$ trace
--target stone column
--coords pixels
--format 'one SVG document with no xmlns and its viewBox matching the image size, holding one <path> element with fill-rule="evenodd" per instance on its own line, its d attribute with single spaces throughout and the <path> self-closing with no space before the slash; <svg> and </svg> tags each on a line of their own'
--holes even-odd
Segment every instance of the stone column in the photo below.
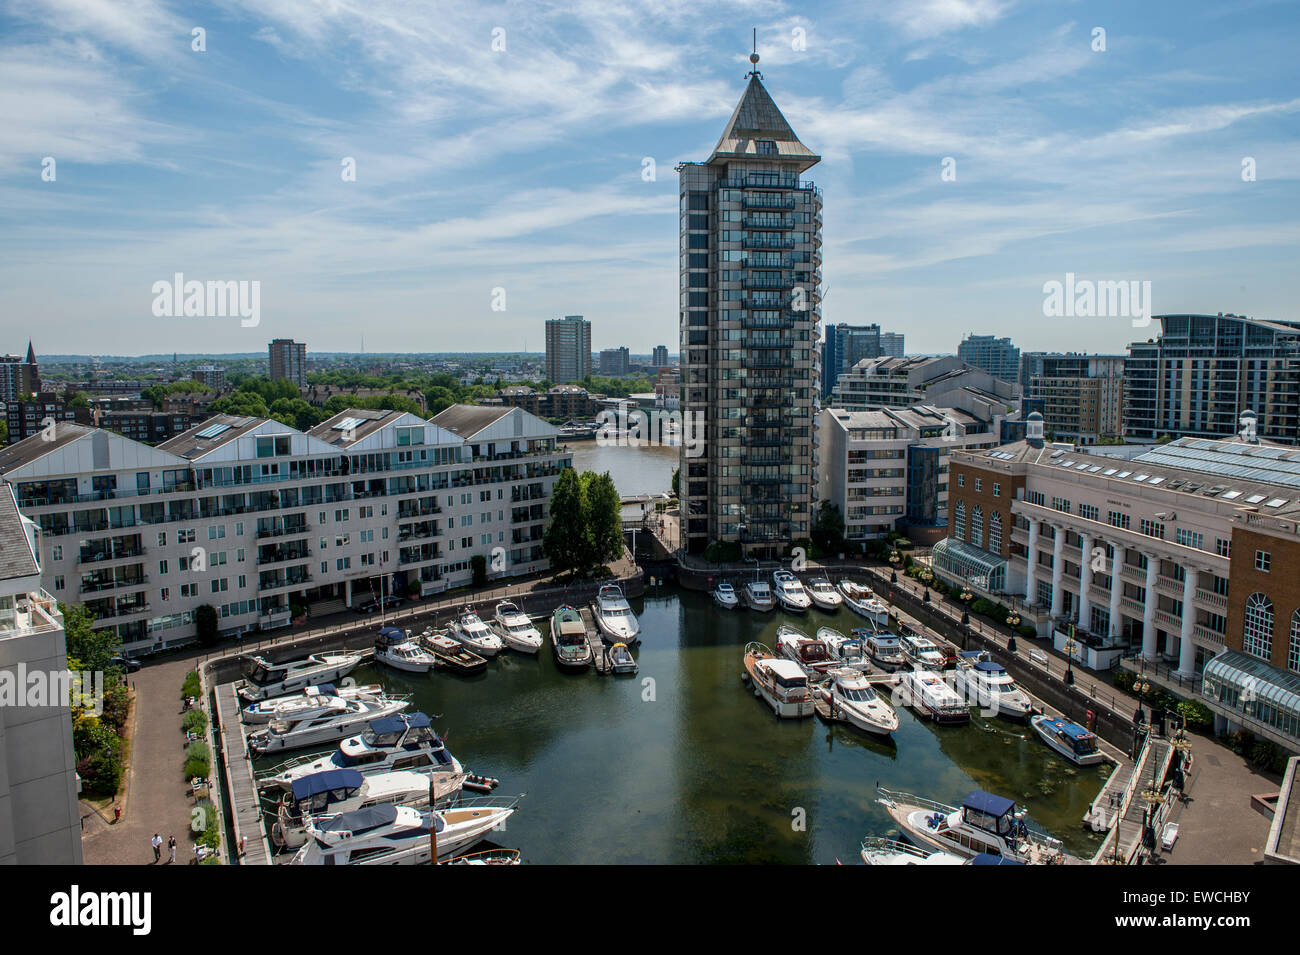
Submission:
<svg viewBox="0 0 1300 955">
<path fill-rule="evenodd" d="M 1182 601 L 1183 616 L 1180 637 L 1178 674 L 1187 678 L 1194 675 L 1195 648 L 1192 635 L 1195 617 L 1194 601 L 1196 584 L 1199 571 L 1191 567 L 1184 567 L 1185 576 Z"/>
<path fill-rule="evenodd" d="M 1063 526 L 1053 525 L 1054 535 L 1052 585 L 1052 590 L 1050 614 L 1052 618 L 1056 618 L 1062 613 L 1063 595 L 1063 577 L 1064 567 L 1063 550 L 1066 532 Z"/>
<path fill-rule="evenodd" d="M 1024 595 L 1026 603 L 1033 604 L 1036 599 L 1036 569 L 1038 557 L 1038 541 L 1040 526 L 1039 520 L 1029 519 L 1029 526 L 1025 593 Z"/>
<path fill-rule="evenodd" d="M 1125 548 L 1116 542 L 1113 546 L 1111 565 L 1111 588 L 1109 610 L 1110 618 L 1109 625 L 1110 637 L 1116 638 L 1120 637 L 1122 632 L 1122 614 L 1120 603 L 1122 592 L 1121 570 L 1123 566 L 1125 554 Z"/>
<path fill-rule="evenodd" d="M 1089 592 L 1092 581 L 1091 552 L 1093 544 L 1093 539 L 1091 535 L 1083 534 L 1081 540 L 1082 555 L 1080 573 L 1080 580 L 1079 625 L 1081 629 L 1090 630 L 1090 620 L 1091 600 Z"/>
<path fill-rule="evenodd" d="M 1145 599 L 1143 619 L 1143 657 L 1150 662 L 1158 659 L 1158 650 L 1154 616 L 1157 603 L 1156 580 L 1159 563 L 1155 555 L 1143 552 L 1147 562 L 1145 585 Z"/>
</svg>

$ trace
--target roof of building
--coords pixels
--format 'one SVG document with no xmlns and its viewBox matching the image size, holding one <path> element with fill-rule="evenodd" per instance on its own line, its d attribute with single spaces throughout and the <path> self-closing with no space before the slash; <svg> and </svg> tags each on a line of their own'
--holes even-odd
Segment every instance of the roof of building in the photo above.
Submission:
<svg viewBox="0 0 1300 955">
<path fill-rule="evenodd" d="M 22 518 L 18 510 L 12 487 L 7 485 L 0 487 L 0 578 L 5 580 L 36 576 L 40 570 L 30 544 Z"/>
<path fill-rule="evenodd" d="M 250 416 L 235 416 L 221 414 L 211 416 L 184 432 L 157 445 L 158 449 L 192 460 L 202 456 L 261 425 L 268 419 Z"/>
<path fill-rule="evenodd" d="M 431 422 L 464 438 L 469 438 L 516 410 L 512 407 L 457 404 L 449 407 L 431 418 Z"/>
<path fill-rule="evenodd" d="M 52 431 L 45 429 L 0 450 L 0 474 L 34 461 L 94 431 L 94 428 L 67 421 L 58 421 L 53 423 Z"/>
<path fill-rule="evenodd" d="M 807 168 L 821 159 L 800 141 L 763 85 L 758 74 L 754 71 L 710 158 L 710 162 L 720 159 L 749 159 L 770 158 L 803 160 L 802 168 Z M 776 157 L 758 155 L 756 142 L 760 140 L 774 142 L 777 150 Z"/>
<path fill-rule="evenodd" d="M 375 432 L 394 419 L 402 416 L 406 412 L 382 409 L 346 409 L 310 429 L 305 433 L 318 440 L 337 447 L 347 448 Z"/>
</svg>

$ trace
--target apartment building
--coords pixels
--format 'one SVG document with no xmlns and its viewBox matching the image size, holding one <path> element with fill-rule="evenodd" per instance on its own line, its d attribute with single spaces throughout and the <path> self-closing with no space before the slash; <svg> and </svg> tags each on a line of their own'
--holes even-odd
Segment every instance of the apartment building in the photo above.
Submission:
<svg viewBox="0 0 1300 955">
<path fill-rule="evenodd" d="M 957 357 L 971 365 L 981 369 L 998 378 L 1008 382 L 1018 382 L 1020 375 L 1020 349 L 1014 346 L 1009 338 L 1000 338 L 990 335 L 981 335 L 969 334 L 958 346 Z"/>
<path fill-rule="evenodd" d="M 63 395 L 50 392 L 41 392 L 26 400 L 21 399 L 4 402 L 9 444 L 13 444 L 29 437 L 47 433 L 50 428 L 60 422 L 75 420 L 75 409 L 69 407 Z"/>
<path fill-rule="evenodd" d="M 616 347 L 601 350 L 599 354 L 599 372 L 602 376 L 619 377 L 628 375 L 631 369 L 630 352 L 626 347 Z"/>
<path fill-rule="evenodd" d="M 1292 750 L 1300 749 L 1300 585 L 1293 570 L 1300 555 L 1300 449 L 1256 440 L 1183 438 L 1124 459 L 1043 440 L 1042 421 L 1031 414 L 1027 440 L 977 453 L 955 452 L 950 468 L 950 536 L 934 548 L 934 568 L 941 577 L 1005 599 L 1022 598 L 1030 604 L 1024 616 L 1085 666 L 1106 670 L 1131 648 L 1149 660 L 1167 660 L 1190 680 L 1203 675 L 1202 696 L 1227 724 L 1245 725 Z"/>
<path fill-rule="evenodd" d="M 21 517 L 11 487 L 0 487 L 0 689 L 0 847 L 0 865 L 78 865 L 82 863 L 80 812 L 69 697 L 63 678 L 68 669 L 63 618 L 53 597 L 42 589 L 37 526 Z"/>
<path fill-rule="evenodd" d="M 823 398 L 831 395 L 840 374 L 864 359 L 876 358 L 882 356 L 881 333 L 879 325 L 853 326 L 843 323 L 828 326 L 822 352 L 822 392 Z"/>
<path fill-rule="evenodd" d="M 905 356 L 905 333 L 881 331 L 880 338 L 881 355 L 900 358 Z"/>
<path fill-rule="evenodd" d="M 196 367 L 192 372 L 192 379 L 219 392 L 225 390 L 227 386 L 227 372 L 225 368 L 209 364 Z"/>
<path fill-rule="evenodd" d="M 870 410 L 883 407 L 904 408 L 919 404 L 927 404 L 939 407 L 953 406 L 955 394 L 978 395 L 991 406 L 1002 406 L 1006 415 L 1018 405 L 1016 386 L 952 356 L 899 358 L 883 356 L 875 359 L 864 359 L 840 375 L 828 406 L 850 410 Z"/>
<path fill-rule="evenodd" d="M 545 325 L 545 372 L 547 379 L 556 384 L 564 384 L 589 378 L 592 370 L 591 347 L 591 322 L 584 319 L 582 315 L 567 315 L 560 319 L 548 320 Z"/>
<path fill-rule="evenodd" d="M 307 359 L 305 343 L 299 343 L 289 339 L 275 339 L 269 345 L 269 378 L 273 381 L 284 379 L 293 382 L 300 391 L 306 387 Z"/>
<path fill-rule="evenodd" d="M 800 176 L 820 159 L 799 140 L 761 81 L 755 53 L 748 83 L 708 161 L 679 164 L 679 299 L 682 414 L 703 425 L 705 454 L 694 458 L 683 444 L 680 479 L 683 543 L 695 553 L 718 541 L 737 542 L 746 556 L 773 557 L 791 542 L 809 537 L 816 482 L 815 428 L 820 403 L 819 352 L 822 202 L 820 190 Z"/>
<path fill-rule="evenodd" d="M 17 355 L 0 355 L 0 401 L 9 402 L 27 394 L 36 394 L 42 391 L 37 360 L 30 340 L 25 359 Z"/>
<path fill-rule="evenodd" d="M 1243 412 L 1253 410 L 1259 437 L 1291 445 L 1300 444 L 1300 321 L 1269 321 L 1222 313 L 1215 315 L 1160 315 L 1161 333 L 1150 341 L 1130 344 L 1125 370 L 1124 433 L 1132 441 L 1151 441 L 1166 436 L 1226 437 L 1240 432 Z"/>
<path fill-rule="evenodd" d="M 669 365 L 668 349 L 666 345 L 657 345 L 653 347 L 652 358 L 652 366 L 655 368 L 661 368 Z"/>
<path fill-rule="evenodd" d="M 922 544 L 932 544 L 946 533 L 948 524 L 948 476 L 950 455 L 956 450 L 991 447 L 999 444 L 997 422 L 983 421 L 963 410 L 919 405 L 911 408 L 868 411 L 824 410 L 819 417 L 820 448 L 819 499 L 837 505 L 844 519 L 846 540 L 859 543 L 881 538 L 895 530 Z"/>
<path fill-rule="evenodd" d="M 0 452 L 0 478 L 13 487 L 21 510 L 42 528 L 42 578 L 48 591 L 63 601 L 85 603 L 97 616 L 96 627 L 114 627 L 129 652 L 146 652 L 192 639 L 194 609 L 205 602 L 217 608 L 223 633 L 285 625 L 294 604 L 327 612 L 382 593 L 432 593 L 471 582 L 473 557 L 484 556 L 494 577 L 526 574 L 548 566 L 541 547 L 553 482 L 572 457 L 557 446 L 557 429 L 517 408 L 452 406 L 428 421 L 404 412 L 350 409 L 303 433 L 274 420 L 220 415 L 154 448 L 105 430 L 60 423 L 49 441 L 34 437 Z"/>
<path fill-rule="evenodd" d="M 1123 408 L 1125 355 L 1040 354 L 1034 356 L 1029 376 L 1022 384 L 1026 400 L 1039 402 L 1036 407 L 1043 416 L 1047 438 L 1082 444 L 1096 444 L 1101 438 L 1117 438 L 1123 435 Z M 1022 357 L 1021 368 L 1026 369 L 1026 361 Z"/>
</svg>

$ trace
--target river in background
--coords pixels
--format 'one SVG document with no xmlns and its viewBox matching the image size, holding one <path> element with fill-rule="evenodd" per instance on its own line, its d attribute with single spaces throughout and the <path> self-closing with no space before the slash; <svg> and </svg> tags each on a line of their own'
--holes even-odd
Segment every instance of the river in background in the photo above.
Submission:
<svg viewBox="0 0 1300 955">
<path fill-rule="evenodd" d="M 679 466 L 680 447 L 659 445 L 640 447 L 632 447 L 624 445 L 601 445 L 592 440 L 570 442 L 568 446 L 573 453 L 573 466 L 577 471 L 609 472 L 621 497 L 628 497 L 646 494 L 671 493 L 672 472 Z"/>
<path fill-rule="evenodd" d="M 856 863 L 863 838 L 895 834 L 892 821 L 875 801 L 877 785 L 955 804 L 977 787 L 1026 804 L 1033 822 L 1063 840 L 1068 850 L 1089 857 L 1100 842 L 1081 822 L 1106 775 L 1099 767 L 1077 768 L 1055 754 L 1023 724 L 975 715 L 969 727 L 935 726 L 902 709 L 893 742 L 882 742 L 843 726 L 828 727 L 817 718 L 779 721 L 741 680 L 743 647 L 751 639 L 774 645 L 776 627 L 785 621 L 810 632 L 827 625 L 846 632 L 860 623 L 848 610 L 798 617 L 718 609 L 706 595 L 668 586 L 631 601 L 643 627 L 639 675 L 624 677 L 561 673 L 554 664 L 548 644 L 537 658 L 505 653 L 475 677 L 403 674 L 373 663 L 352 674 L 357 683 L 383 682 L 391 692 L 413 694 L 412 708 L 430 713 L 451 750 L 471 770 L 501 779 L 500 797 L 528 794 L 496 843 L 520 849 L 531 863 Z M 622 460 L 600 448 L 603 469 L 613 470 Z M 552 607 L 528 605 L 529 613 L 549 613 Z M 806 815 L 806 830 L 792 825 L 797 815 Z"/>
</svg>

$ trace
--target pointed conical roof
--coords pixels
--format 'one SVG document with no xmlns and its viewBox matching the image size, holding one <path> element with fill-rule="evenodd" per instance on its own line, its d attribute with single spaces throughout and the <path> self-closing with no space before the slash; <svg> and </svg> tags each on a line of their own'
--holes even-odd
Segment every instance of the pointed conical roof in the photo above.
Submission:
<svg viewBox="0 0 1300 955">
<path fill-rule="evenodd" d="M 36 358 L 31 340 L 29 338 L 29 345 L 26 359 L 26 363 L 31 364 L 36 364 Z"/>
<path fill-rule="evenodd" d="M 821 159 L 799 140 L 755 72 L 751 73 L 749 82 L 710 158 L 710 162 L 720 160 L 762 159 L 795 160 L 800 162 L 800 171 L 813 165 Z M 775 142 L 777 152 L 774 157 L 769 154 L 759 155 L 756 140 Z"/>
</svg>

